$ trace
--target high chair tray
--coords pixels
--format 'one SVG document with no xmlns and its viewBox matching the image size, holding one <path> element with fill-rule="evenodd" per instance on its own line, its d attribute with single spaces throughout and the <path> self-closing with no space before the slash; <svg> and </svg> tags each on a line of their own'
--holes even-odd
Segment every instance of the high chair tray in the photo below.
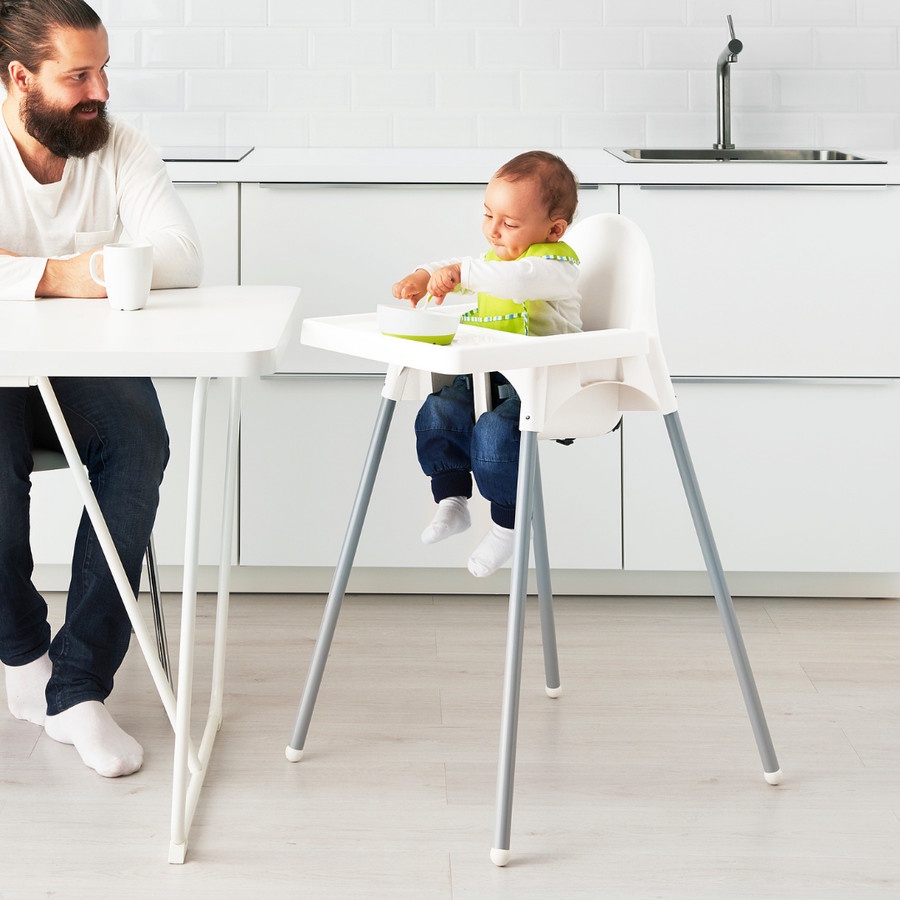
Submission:
<svg viewBox="0 0 900 900">
<path fill-rule="evenodd" d="M 536 337 L 519 335 L 470 325 L 461 324 L 451 345 L 428 344 L 385 335 L 380 332 L 375 313 L 304 319 L 301 331 L 301 342 L 306 345 L 394 365 L 443 374 L 453 374 L 535 368 L 583 362 L 645 355 L 648 351 L 648 337 L 645 332 L 626 329 L 612 329 L 571 334 Z"/>
</svg>

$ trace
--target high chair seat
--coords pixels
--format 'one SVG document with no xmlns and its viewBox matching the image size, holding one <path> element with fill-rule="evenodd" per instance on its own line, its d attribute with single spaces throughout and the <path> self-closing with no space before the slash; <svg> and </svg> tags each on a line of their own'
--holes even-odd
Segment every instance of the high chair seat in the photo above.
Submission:
<svg viewBox="0 0 900 900">
<path fill-rule="evenodd" d="M 477 416 L 489 403 L 488 377 L 491 370 L 503 373 L 521 398 L 521 443 L 503 697 L 495 827 L 491 861 L 502 866 L 509 861 L 510 835 L 529 547 L 533 536 L 547 691 L 554 698 L 560 689 L 537 440 L 602 436 L 617 427 L 623 413 L 645 412 L 663 415 L 705 561 L 767 781 L 778 784 L 781 774 L 687 446 L 657 329 L 652 260 L 646 240 L 634 222 L 616 214 L 588 217 L 568 231 L 565 239 L 581 258 L 580 286 L 584 333 L 530 338 L 461 324 L 452 345 L 439 347 L 380 335 L 373 314 L 305 320 L 300 338 L 305 344 L 388 363 L 381 404 L 345 539 L 340 554 L 287 755 L 292 762 L 300 760 L 394 407 L 399 399 L 418 401 L 456 374 L 472 374 Z"/>
</svg>

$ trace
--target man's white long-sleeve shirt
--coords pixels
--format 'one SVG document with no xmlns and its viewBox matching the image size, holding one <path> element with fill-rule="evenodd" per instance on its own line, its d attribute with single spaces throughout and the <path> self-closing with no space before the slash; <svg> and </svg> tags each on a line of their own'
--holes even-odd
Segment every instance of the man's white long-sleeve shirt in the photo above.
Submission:
<svg viewBox="0 0 900 900">
<path fill-rule="evenodd" d="M 20 254 L 16 257 L 0 254 L 0 301 L 33 299 L 49 258 L 67 258 L 118 240 L 142 240 L 154 246 L 153 289 L 196 286 L 200 281 L 202 265 L 199 239 L 190 217 L 172 185 L 164 164 L 150 143 L 128 123 L 110 118 L 111 132 L 106 146 L 82 159 L 68 158 L 60 182 L 40 185 L 26 168 L 8 128 L 0 116 L 0 249 Z"/>
</svg>

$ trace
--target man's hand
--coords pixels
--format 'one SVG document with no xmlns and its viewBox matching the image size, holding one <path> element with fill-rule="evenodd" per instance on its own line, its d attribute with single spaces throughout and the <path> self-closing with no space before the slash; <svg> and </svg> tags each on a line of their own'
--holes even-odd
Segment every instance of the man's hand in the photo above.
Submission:
<svg viewBox="0 0 900 900">
<path fill-rule="evenodd" d="M 425 295 L 430 276 L 426 269 L 418 269 L 417 270 L 399 281 L 392 286 L 392 294 L 395 299 L 409 299 L 413 306 Z"/>
<path fill-rule="evenodd" d="M 44 274 L 35 292 L 37 297 L 106 298 L 106 288 L 94 281 L 89 272 L 90 257 L 96 250 L 90 250 L 69 259 L 48 259 Z M 103 275 L 101 257 L 100 275 Z"/>
<path fill-rule="evenodd" d="M 451 293 L 460 282 L 461 278 L 460 264 L 456 263 L 436 269 L 427 284 L 427 289 L 433 296 L 437 303 L 442 303 L 446 294 Z"/>
</svg>

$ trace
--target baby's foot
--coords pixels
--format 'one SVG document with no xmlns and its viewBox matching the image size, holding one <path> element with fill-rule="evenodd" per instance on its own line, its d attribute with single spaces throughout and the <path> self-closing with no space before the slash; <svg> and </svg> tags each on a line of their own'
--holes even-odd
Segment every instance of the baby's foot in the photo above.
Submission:
<svg viewBox="0 0 900 900">
<path fill-rule="evenodd" d="M 56 715 L 46 717 L 45 731 L 48 736 L 61 743 L 74 745 L 84 763 L 104 777 L 112 778 L 132 774 L 141 768 L 143 760 L 143 749 L 137 741 L 121 729 L 100 701 L 84 701 Z"/>
<path fill-rule="evenodd" d="M 515 530 L 500 526 L 495 523 L 484 537 L 469 559 L 468 564 L 469 571 L 477 577 L 486 577 L 492 574 L 509 560 L 514 548 Z"/>
<path fill-rule="evenodd" d="M 469 528 L 471 524 L 470 514 L 467 507 L 467 498 L 460 496 L 455 496 L 443 499 L 439 502 L 437 510 L 431 522 L 422 533 L 421 539 L 424 544 L 433 544 Z"/>
<path fill-rule="evenodd" d="M 15 718 L 29 721 L 43 727 L 46 714 L 46 703 L 45 690 L 52 671 L 52 665 L 49 658 L 49 653 L 45 654 L 32 662 L 21 666 L 5 666 L 5 680 L 8 706 L 11 713 Z"/>
</svg>

